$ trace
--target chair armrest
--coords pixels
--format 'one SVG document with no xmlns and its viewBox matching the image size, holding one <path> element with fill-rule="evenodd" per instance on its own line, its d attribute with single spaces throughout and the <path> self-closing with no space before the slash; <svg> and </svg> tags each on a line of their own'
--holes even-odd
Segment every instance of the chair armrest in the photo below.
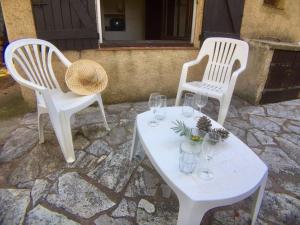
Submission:
<svg viewBox="0 0 300 225">
<path fill-rule="evenodd" d="M 235 83 L 238 77 L 246 68 L 245 65 L 244 67 L 240 67 L 239 69 L 234 72 L 233 73 L 231 78 L 230 83 L 234 83 L 232 84 L 235 85 Z"/>
<path fill-rule="evenodd" d="M 25 79 L 19 74 L 14 65 L 12 61 L 12 58 L 8 57 L 8 53 L 4 53 L 6 54 L 5 57 L 7 61 L 6 62 L 6 66 L 10 74 L 14 79 L 15 80 L 22 85 L 30 89 L 34 89 L 35 91 L 42 92 L 46 90 L 46 88 L 29 81 Z"/>
<path fill-rule="evenodd" d="M 46 103 L 47 107 L 49 111 L 56 110 L 57 110 L 53 101 L 51 98 L 49 89 L 46 88 L 35 84 L 26 80 L 22 78 L 19 78 L 18 81 L 20 84 L 31 89 L 33 89 L 41 94 L 43 98 Z"/>
<path fill-rule="evenodd" d="M 236 81 L 238 77 L 246 68 L 246 66 L 242 66 L 244 67 L 241 67 L 237 70 L 234 72 L 233 73 L 231 79 L 229 83 L 228 90 L 226 95 L 231 97 L 233 93 L 235 87 Z"/>
<path fill-rule="evenodd" d="M 61 52 L 57 49 L 54 50 L 54 51 L 57 56 L 63 64 L 67 67 L 69 67 L 72 63 L 64 56 L 62 52 Z"/>
<path fill-rule="evenodd" d="M 202 54 L 201 51 L 200 52 L 196 59 L 185 63 L 183 65 L 181 74 L 180 79 L 180 85 L 184 82 L 186 82 L 187 74 L 188 76 L 188 71 L 189 67 L 199 64 L 205 56 L 205 54 Z"/>
<path fill-rule="evenodd" d="M 201 60 L 199 62 L 196 58 L 196 60 L 194 60 L 184 63 L 183 66 L 189 67 L 199 64 Z"/>
<path fill-rule="evenodd" d="M 182 69 L 180 78 L 180 82 L 182 81 L 186 81 L 187 76 L 189 67 L 193 66 L 198 64 L 198 61 L 196 60 L 195 60 L 188 62 L 184 63 Z"/>
<path fill-rule="evenodd" d="M 46 88 L 35 84 L 32 82 L 30 82 L 22 78 L 18 77 L 17 81 L 21 84 L 28 88 L 33 89 L 36 91 L 41 92 L 41 93 L 45 91 L 46 90 L 47 90 Z"/>
</svg>

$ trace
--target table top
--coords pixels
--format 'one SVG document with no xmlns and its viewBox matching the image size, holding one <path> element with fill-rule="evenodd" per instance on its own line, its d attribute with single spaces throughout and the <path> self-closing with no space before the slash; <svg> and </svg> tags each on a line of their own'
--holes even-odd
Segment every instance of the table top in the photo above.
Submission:
<svg viewBox="0 0 300 225">
<path fill-rule="evenodd" d="M 192 127 L 196 127 L 196 121 L 194 117 L 186 118 L 182 115 L 182 111 L 181 107 L 168 107 L 166 119 L 160 122 L 157 127 L 149 127 L 148 122 L 153 118 L 153 114 L 149 111 L 139 114 L 136 123 L 137 133 L 148 157 L 156 169 L 168 184 L 172 188 L 185 194 L 193 201 L 232 200 L 246 194 L 251 194 L 258 186 L 267 172 L 267 167 L 251 149 L 234 135 L 230 133 L 229 138 L 216 146 L 218 152 L 214 157 L 210 164 L 210 168 L 214 174 L 214 179 L 207 181 L 200 179 L 196 173 L 187 175 L 179 171 L 179 147 L 181 142 L 185 140 L 185 137 L 181 137 L 170 128 L 175 126 L 172 122 L 178 120 L 184 121 L 187 126 Z M 223 127 L 216 122 L 212 120 L 212 127 L 216 128 Z M 203 114 L 195 111 L 194 116 Z"/>
</svg>

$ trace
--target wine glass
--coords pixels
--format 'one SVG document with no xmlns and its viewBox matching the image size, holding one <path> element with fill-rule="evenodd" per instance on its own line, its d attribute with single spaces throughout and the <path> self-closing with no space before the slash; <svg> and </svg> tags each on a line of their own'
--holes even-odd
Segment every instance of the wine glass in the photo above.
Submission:
<svg viewBox="0 0 300 225">
<path fill-rule="evenodd" d="M 160 97 L 159 93 L 151 93 L 149 98 L 148 105 L 150 109 L 150 110 L 153 114 L 153 118 L 147 123 L 152 127 L 154 127 L 158 125 L 158 122 L 155 117 L 156 110 L 159 108 L 161 103 L 160 102 Z"/>
<path fill-rule="evenodd" d="M 156 111 L 154 112 L 156 120 L 164 120 L 166 116 L 167 99 L 168 98 L 164 95 L 159 95 L 160 107 L 156 109 Z"/>
<path fill-rule="evenodd" d="M 199 177 L 204 180 L 210 180 L 214 178 L 214 175 L 211 169 L 210 168 L 210 163 L 213 158 L 215 153 L 216 153 L 216 147 L 215 145 L 219 142 L 221 138 L 220 135 L 216 134 L 207 133 L 204 138 L 202 146 L 202 150 L 203 164 L 202 168 L 200 168 L 199 173 Z"/>
<path fill-rule="evenodd" d="M 194 95 L 193 93 L 186 93 L 184 96 L 184 101 L 182 109 L 182 112 L 183 116 L 184 116 L 188 118 L 192 116 L 193 116 L 194 112 Z"/>
<path fill-rule="evenodd" d="M 207 95 L 199 94 L 195 94 L 195 105 L 199 110 L 200 113 L 201 111 L 201 110 L 207 103 L 208 99 Z M 195 119 L 199 119 L 199 117 L 195 117 Z"/>
</svg>

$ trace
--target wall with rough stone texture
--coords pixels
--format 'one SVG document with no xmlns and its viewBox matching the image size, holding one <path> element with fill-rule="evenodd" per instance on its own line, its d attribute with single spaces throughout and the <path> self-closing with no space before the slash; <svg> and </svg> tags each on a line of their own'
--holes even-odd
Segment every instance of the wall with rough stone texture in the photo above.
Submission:
<svg viewBox="0 0 300 225">
<path fill-rule="evenodd" d="M 81 51 L 81 58 L 96 60 L 98 62 L 105 68 L 109 77 L 109 84 L 104 94 L 105 101 L 114 102 L 132 101 L 143 100 L 147 100 L 151 92 L 157 91 L 168 96 L 175 96 L 177 91 L 182 65 L 184 62 L 189 61 L 195 58 L 198 52 L 197 50 L 149 50 L 117 51 Z M 191 69 L 191 74 L 194 72 Z"/>
<path fill-rule="evenodd" d="M 236 84 L 235 93 L 242 98 L 254 104 L 258 104 L 263 90 L 266 82 L 270 64 L 273 56 L 273 51 L 267 45 L 263 45 L 258 43 L 254 43 L 249 40 L 249 54 L 247 68 L 239 77 Z"/>
<path fill-rule="evenodd" d="M 195 48 L 165 49 L 151 49 L 126 50 L 95 50 L 73 51 L 63 51 L 67 58 L 72 62 L 79 59 L 86 58 L 94 60 L 102 64 L 108 73 L 109 79 L 108 87 L 103 94 L 105 103 L 112 103 L 130 101 L 146 100 L 151 92 L 158 91 L 174 98 L 177 90 L 182 64 L 187 61 L 194 59 L 199 51 Z M 8 36 L 10 41 L 21 38 L 30 37 L 36 37 L 33 17 L 30 2 L 30 0 L 18 0 L 14 1 L 6 0 L 0 0 L 5 13 L 4 14 L 5 21 L 8 28 Z M 64 90 L 68 90 L 64 81 L 65 67 L 55 59 L 53 62 L 54 69 L 60 84 Z M 22 87 L 22 93 L 26 101 L 33 106 L 35 105 L 35 97 L 33 92 L 26 88 Z M 202 17 L 197 16 L 197 24 L 200 24 Z M 197 73 L 201 79 L 200 65 Z M 199 7 L 202 7 L 204 1 L 201 0 Z M 192 71 L 198 69 L 195 66 Z M 196 47 L 200 43 L 195 43 Z M 198 28 L 195 32 L 199 32 Z"/>
<path fill-rule="evenodd" d="M 241 32 L 241 36 L 247 38 L 260 38 L 258 39 L 271 38 L 280 39 L 281 41 L 300 42 L 300 25 L 299 27 L 300 19 L 299 17 L 300 13 L 300 0 L 284 0 L 284 9 L 278 9 L 267 6 L 263 4 L 263 0 L 245 0 L 244 13 L 242 23 Z"/>
<path fill-rule="evenodd" d="M 244 12 L 241 30 L 241 37 L 248 39 L 268 39 L 279 40 L 289 42 L 300 42 L 300 27 L 299 25 L 300 21 L 299 17 L 300 13 L 300 0 L 284 0 L 284 9 L 277 9 L 263 4 L 263 0 L 245 0 Z M 249 47 L 250 47 L 248 64 L 246 70 L 239 78 L 236 87 L 236 94 L 252 103 L 258 104 L 267 79 L 269 68 L 273 54 L 273 50 L 270 50 L 268 46 L 248 41 Z"/>
<path fill-rule="evenodd" d="M 4 18 L 7 31 L 8 39 L 11 41 L 23 38 L 36 37 L 36 32 L 33 18 L 31 4 L 31 0 L 1 0 L 1 4 L 3 12 L 3 16 Z"/>
<path fill-rule="evenodd" d="M 182 65 L 185 62 L 194 59 L 199 51 L 197 50 L 122 50 L 118 51 L 106 50 L 84 50 L 82 51 L 65 51 L 64 53 L 68 59 L 72 62 L 79 59 L 89 59 L 94 60 L 102 65 L 107 72 L 109 80 L 107 88 L 103 93 L 103 96 L 105 103 L 113 103 L 129 101 L 134 101 L 147 100 L 151 92 L 160 92 L 165 95 L 174 97 L 176 94 L 180 76 Z M 54 71 L 60 84 L 64 90 L 68 90 L 64 81 L 65 67 L 56 59 L 53 61 Z M 201 65 L 200 66 L 196 66 L 190 70 L 190 79 L 201 79 Z M 27 89 L 23 88 L 23 97 L 30 103 L 35 103 L 35 98 L 34 93 Z"/>
<path fill-rule="evenodd" d="M 155 91 L 159 91 L 170 96 L 175 96 L 177 90 L 182 64 L 187 61 L 194 59 L 199 51 L 195 48 L 169 49 L 153 49 L 149 49 L 105 50 L 65 51 L 64 54 L 72 61 L 82 58 L 86 58 L 95 60 L 103 65 L 109 76 L 109 84 L 103 95 L 106 103 L 130 101 L 146 100 L 151 92 Z M 286 1 L 286 5 L 284 10 L 277 10 L 262 5 L 263 0 L 246 0 L 242 25 L 241 35 L 245 38 L 255 38 L 271 36 L 274 38 L 280 38 L 286 40 L 299 40 L 300 27 L 297 16 L 300 15 L 300 0 Z M 247 100 L 253 103 L 257 103 L 265 82 L 270 59 L 273 51 L 267 51 L 263 48 L 250 45 L 249 61 L 246 72 L 240 76 L 237 82 L 235 93 Z M 30 0 L 1 0 L 5 22 L 7 27 L 8 35 L 10 41 L 17 39 L 28 37 L 36 37 L 34 22 L 31 7 Z M 204 0 L 198 0 L 194 46 L 199 48 L 199 42 L 198 37 L 201 32 Z M 65 90 L 64 77 L 64 67 L 56 61 L 54 61 L 54 69 L 61 84 Z M 22 87 L 23 96 L 31 104 L 35 102 L 33 93 Z M 198 74 L 201 79 L 201 72 L 204 68 L 203 64 L 192 69 L 193 78 Z"/>
</svg>

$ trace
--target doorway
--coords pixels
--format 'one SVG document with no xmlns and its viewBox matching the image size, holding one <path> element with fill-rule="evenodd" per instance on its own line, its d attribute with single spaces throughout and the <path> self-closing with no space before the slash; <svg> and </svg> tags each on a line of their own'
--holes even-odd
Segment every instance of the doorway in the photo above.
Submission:
<svg viewBox="0 0 300 225">
<path fill-rule="evenodd" d="M 189 41 L 191 36 L 192 21 L 193 15 L 193 0 L 146 0 L 145 15 L 145 40 L 184 40 Z"/>
</svg>

